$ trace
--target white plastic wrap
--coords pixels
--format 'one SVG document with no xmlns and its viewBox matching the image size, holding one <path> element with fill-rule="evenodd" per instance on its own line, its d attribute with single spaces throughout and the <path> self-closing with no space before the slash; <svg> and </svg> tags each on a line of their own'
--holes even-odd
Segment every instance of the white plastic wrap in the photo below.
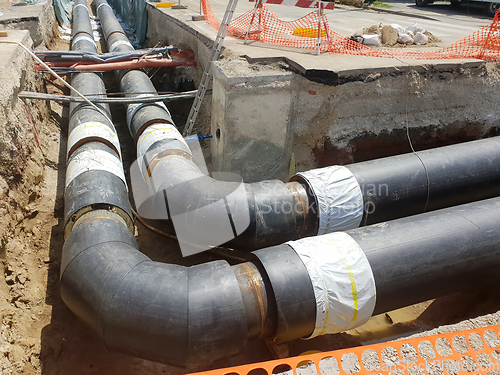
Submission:
<svg viewBox="0 0 500 375">
<path fill-rule="evenodd" d="M 80 33 L 82 34 L 78 34 L 75 38 L 72 39 L 72 45 L 76 44 L 77 42 L 82 40 L 86 40 L 92 43 L 97 49 L 97 46 L 94 39 L 93 38 L 87 34 L 86 34 Z"/>
<path fill-rule="evenodd" d="M 416 34 L 418 32 L 425 33 L 425 29 L 423 28 L 418 26 L 417 23 L 414 23 L 406 29 L 406 31 L 410 31 L 414 34 Z"/>
<path fill-rule="evenodd" d="M 66 187 L 78 176 L 86 171 L 95 170 L 101 170 L 110 172 L 118 177 L 127 185 L 121 160 L 109 153 L 103 150 L 86 150 L 76 155 L 72 156 L 67 166 L 66 175 L 66 181 L 65 185 Z"/>
<path fill-rule="evenodd" d="M 189 148 L 185 140 L 176 128 L 176 127 L 170 124 L 162 123 L 154 124 L 146 128 L 139 138 L 137 144 L 137 158 L 139 161 L 139 167 L 142 173 L 142 166 L 143 164 L 141 160 L 146 153 L 149 148 L 155 143 L 164 139 L 174 139 L 178 140 L 182 142 Z"/>
<path fill-rule="evenodd" d="M 378 35 L 361 35 L 362 40 L 362 44 L 372 46 L 379 46 L 381 45 L 380 36 Z"/>
<path fill-rule="evenodd" d="M 321 335 L 341 332 L 364 324 L 372 315 L 376 301 L 376 288 L 371 267 L 363 251 L 354 239 L 345 232 L 338 232 L 320 236 L 307 238 L 296 241 L 287 242 L 297 253 L 303 262 L 309 274 L 313 287 L 317 306 L 316 311 L 316 320 L 315 329 L 308 339 Z"/>
<path fill-rule="evenodd" d="M 409 43 L 413 43 L 413 40 L 411 36 L 407 33 L 403 33 L 399 34 L 398 42 L 401 43 L 407 44 Z"/>
<path fill-rule="evenodd" d="M 398 24 L 390 24 L 391 27 L 395 29 L 398 33 L 399 34 L 405 32 L 405 29 L 401 26 Z"/>
<path fill-rule="evenodd" d="M 424 34 L 421 32 L 416 32 L 414 39 L 415 44 L 420 45 L 424 45 L 428 43 L 428 37 Z"/>
<path fill-rule="evenodd" d="M 117 47 L 121 45 L 125 45 L 130 47 L 133 48 L 132 44 L 128 41 L 120 40 L 118 40 L 111 45 L 109 49 L 109 52 L 114 52 Z"/>
<path fill-rule="evenodd" d="M 169 112 L 167 107 L 166 106 L 163 102 L 156 102 L 152 103 L 140 103 L 132 104 L 128 105 L 126 114 L 128 126 L 130 130 L 131 122 L 136 112 L 144 106 L 153 104 L 165 110 L 170 116 L 170 112 Z M 134 97 L 141 98 L 148 97 L 152 97 L 157 96 L 154 94 L 141 94 Z"/>
<path fill-rule="evenodd" d="M 121 153 L 119 141 L 118 137 L 115 131 L 108 126 L 102 123 L 91 121 L 89 122 L 81 123 L 73 129 L 68 137 L 67 155 L 76 143 L 83 139 L 88 138 L 100 138 L 107 141 L 113 145 L 116 149 L 121 157 Z"/>
<path fill-rule="evenodd" d="M 326 167 L 296 174 L 306 180 L 311 188 L 317 200 L 318 208 L 319 224 L 318 235 L 338 231 L 351 229 L 359 227 L 363 214 L 363 198 L 361 189 L 357 181 L 349 169 L 342 166 Z"/>
</svg>

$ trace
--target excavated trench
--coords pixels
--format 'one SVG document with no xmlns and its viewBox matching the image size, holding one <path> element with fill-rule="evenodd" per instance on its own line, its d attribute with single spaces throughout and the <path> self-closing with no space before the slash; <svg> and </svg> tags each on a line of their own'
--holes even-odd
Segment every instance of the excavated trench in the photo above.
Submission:
<svg viewBox="0 0 500 375">
<path fill-rule="evenodd" d="M 28 100 L 23 105 L 16 96 L 20 90 L 69 94 L 43 80 L 35 70 L 31 59 L 19 49 L 5 51 L 13 57 L 5 62 L 1 87 L 2 111 L 0 170 L 1 232 L 0 253 L 3 269 L 0 279 L 0 316 L 1 320 L 0 369 L 1 374 L 64 374 L 68 373 L 87 374 L 118 373 L 122 374 L 151 373 L 183 374 L 187 370 L 111 352 L 66 306 L 60 297 L 59 284 L 62 248 L 64 241 L 64 191 L 66 167 L 66 142 L 68 135 L 68 106 L 55 102 Z M 421 334 L 444 325 L 453 325 L 446 329 L 457 330 L 500 323 L 499 285 L 492 285 L 476 290 L 457 293 L 373 317 L 364 325 L 344 333 L 322 336 L 309 340 L 296 340 L 279 349 L 279 355 L 295 356 L 310 350 L 327 351 L 392 340 L 414 334 Z M 324 134 L 321 141 L 310 148 L 311 152 L 296 168 L 311 166 L 315 167 L 359 161 L 407 152 L 409 146 L 402 141 L 406 135 L 402 130 L 372 133 L 362 132 L 341 147 L 335 146 Z M 176 241 L 154 233 L 136 220 L 134 236 L 142 252 L 154 261 L 190 266 L 224 258 L 222 254 L 204 253 L 183 258 Z M 466 121 L 464 123 L 420 128 L 414 139 L 415 148 L 430 148 L 499 134 L 495 123 L 488 129 L 479 131 Z M 162 69 L 154 74 L 153 81 L 158 92 L 192 90 L 200 75 L 199 68 L 193 71 Z M 263 341 L 249 341 L 244 353 L 236 357 L 217 361 L 196 370 L 204 370 L 275 359 L 278 354 Z M 123 105 L 110 105 L 110 111 L 120 139 L 125 172 L 135 160 L 135 146 L 128 129 Z M 169 104 L 175 124 L 184 124 L 190 107 L 191 100 Z M 70 46 L 55 35 L 47 48 L 67 50 Z M 115 77 L 110 73 L 104 76 L 109 93 L 118 91 Z M 147 221 L 151 225 L 172 235 L 173 228 L 162 221 Z M 204 141 L 203 147 L 209 166 L 211 161 L 210 142 Z M 293 142 L 297 155 L 301 151 L 296 138 Z M 29 45 L 28 33 L 18 37 Z M 29 111 L 37 136 L 37 141 L 26 110 Z M 208 131 L 209 126 L 205 121 L 199 131 Z M 229 264 L 237 264 L 236 260 L 228 258 Z M 49 20 L 54 18 L 42 17 L 40 21 Z"/>
</svg>

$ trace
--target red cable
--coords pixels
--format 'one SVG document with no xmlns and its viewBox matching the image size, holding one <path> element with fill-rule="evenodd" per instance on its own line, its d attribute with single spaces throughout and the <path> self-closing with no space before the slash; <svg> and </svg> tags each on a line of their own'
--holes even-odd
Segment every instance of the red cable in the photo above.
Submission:
<svg viewBox="0 0 500 375">
<path fill-rule="evenodd" d="M 29 119 L 30 123 L 31 123 L 34 134 L 38 147 L 41 148 L 37 134 L 34 124 L 34 123 L 31 116 L 29 111 L 26 105 L 22 99 L 20 98 L 18 98 L 24 106 L 25 109 Z"/>
</svg>

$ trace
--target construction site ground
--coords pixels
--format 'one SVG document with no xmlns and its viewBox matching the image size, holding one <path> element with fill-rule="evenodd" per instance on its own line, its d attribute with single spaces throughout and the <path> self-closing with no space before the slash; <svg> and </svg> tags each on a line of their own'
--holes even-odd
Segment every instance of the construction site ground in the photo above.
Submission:
<svg viewBox="0 0 500 375">
<path fill-rule="evenodd" d="M 65 306 L 59 294 L 59 273 L 63 241 L 63 210 L 68 107 L 54 102 L 26 101 L 39 141 L 38 145 L 24 105 L 16 98 L 20 90 L 63 92 L 38 78 L 31 59 L 19 48 L 0 44 L 0 97 L 3 110 L 0 114 L 0 258 L 2 269 L 0 276 L 0 374 L 122 374 L 181 374 L 193 371 L 108 352 L 104 344 Z M 292 342 L 288 347 L 289 355 L 297 355 L 310 350 L 328 351 L 395 339 L 414 334 L 428 334 L 500 324 L 500 285 L 493 285 L 486 288 L 455 294 L 372 318 L 365 326 L 349 332 Z M 357 28 L 379 23 L 399 23 L 406 26 L 416 21 L 441 39 L 443 47 L 491 22 L 480 11 L 452 10 L 440 5 L 423 10 L 416 9 L 409 3 L 398 3 L 392 9 L 400 14 L 338 6 L 329 16 L 331 27 L 347 36 Z M 340 56 L 324 53 L 317 57 L 314 51 L 290 50 L 257 42 L 244 46 L 241 40 L 227 38 L 225 45 L 232 52 L 255 59 L 285 57 L 304 69 L 332 69 L 336 71 L 404 65 L 408 63 L 396 60 L 353 56 Z M 141 250 L 154 260 L 189 265 L 218 258 L 212 254 L 202 254 L 188 258 L 182 258 L 177 244 L 158 235 L 136 222 L 136 236 Z M 260 340 L 251 343 L 244 354 L 195 370 L 205 370 L 275 359 L 275 354 Z M 111 111 L 120 136 L 126 168 L 134 160 L 134 146 L 126 128 L 124 109 L 115 105 Z M 165 12 L 213 38 L 217 32 L 203 22 L 193 22 L 190 17 L 198 11 L 198 2 L 183 0 L 190 8 L 186 10 L 169 10 Z M 281 17 L 292 19 L 308 13 L 308 9 L 271 7 Z M 28 32 L 9 31 L 9 36 L 0 40 L 18 40 L 30 45 Z M 70 44 L 58 38 L 57 33 L 47 48 L 67 50 Z M 224 1 L 211 0 L 215 13 L 222 18 Z M 239 13 L 252 7 L 252 3 L 241 2 L 238 7 Z M 6 8 L 13 5 L 2 5 L 0 11 L 5 15 L 9 14 Z M 29 10 L 31 6 L 23 6 L 19 11 Z M 451 64 L 450 60 L 432 63 Z M 424 63 L 411 60 L 411 64 Z M 11 30 L 4 22 L 4 28 Z"/>
</svg>

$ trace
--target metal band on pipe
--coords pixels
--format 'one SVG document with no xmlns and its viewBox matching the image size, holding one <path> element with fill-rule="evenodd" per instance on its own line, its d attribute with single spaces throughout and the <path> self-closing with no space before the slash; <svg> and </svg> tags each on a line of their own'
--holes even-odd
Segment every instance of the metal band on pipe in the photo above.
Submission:
<svg viewBox="0 0 500 375">
<path fill-rule="evenodd" d="M 355 240 L 348 234 L 344 232 L 337 232 L 321 236 L 310 237 L 296 241 L 287 242 L 297 253 L 306 267 L 312 282 L 317 306 L 315 329 L 308 339 L 321 335 L 341 332 L 364 324 L 372 315 L 376 301 L 376 288 L 372 270 L 364 252 Z"/>
<path fill-rule="evenodd" d="M 153 105 L 157 106 L 166 111 L 169 115 L 170 117 L 170 113 L 168 110 L 166 106 L 163 102 L 156 102 L 152 103 L 140 103 L 132 104 L 127 107 L 127 112 L 126 114 L 128 126 L 130 130 L 133 118 L 138 110 L 147 105 Z M 155 94 L 143 94 L 141 95 L 136 96 L 138 97 L 152 97 L 157 95 Z"/>
<path fill-rule="evenodd" d="M 122 164 L 120 159 L 105 151 L 101 150 L 86 150 L 71 157 L 67 165 L 66 178 L 65 186 L 67 187 L 76 177 L 85 172 L 93 170 L 102 170 L 110 172 L 120 178 L 124 183 L 127 186 Z"/>
<path fill-rule="evenodd" d="M 319 221 L 318 234 L 319 235 L 336 231 L 352 229 L 359 227 L 363 214 L 363 197 L 361 189 L 356 179 L 350 170 L 342 166 L 333 166 L 300 173 L 296 174 L 306 181 L 317 199 Z"/>
<path fill-rule="evenodd" d="M 101 6 L 107 6 L 112 10 L 111 6 L 109 4 L 105 3 L 101 3 L 98 7 L 97 6 L 96 13 L 98 13 Z"/>
<path fill-rule="evenodd" d="M 89 11 L 86 5 L 82 4 L 78 4 L 74 6 L 73 9 L 73 13 L 77 7 L 83 7 L 87 12 L 88 13 Z"/>
<path fill-rule="evenodd" d="M 67 157 L 71 156 L 68 154 L 75 144 L 86 138 L 100 138 L 114 146 L 115 149 L 121 158 L 121 153 L 119 141 L 116 131 L 103 123 L 92 121 L 89 122 L 81 123 L 72 130 L 68 137 Z"/>
</svg>

